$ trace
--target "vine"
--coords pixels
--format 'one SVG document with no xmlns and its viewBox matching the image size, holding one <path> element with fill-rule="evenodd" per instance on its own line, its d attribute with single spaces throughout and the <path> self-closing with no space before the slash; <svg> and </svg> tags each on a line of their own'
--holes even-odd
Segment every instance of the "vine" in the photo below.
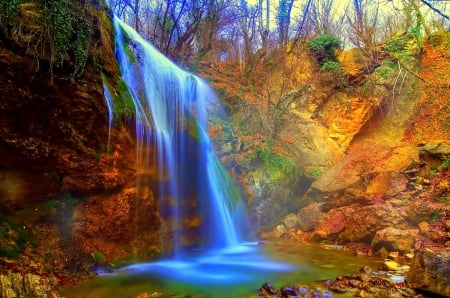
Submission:
<svg viewBox="0 0 450 298">
<path fill-rule="evenodd" d="M 2 29 L 1 29 L 6 36 L 9 36 L 9 29 L 14 21 L 16 20 L 18 13 L 18 7 L 21 2 L 20 0 L 0 0 L 0 25 Z"/>
<path fill-rule="evenodd" d="M 48 28 L 44 35 L 51 48 L 50 71 L 53 75 L 53 70 L 54 66 L 62 68 L 63 64 L 67 57 L 73 57 L 73 69 L 68 78 L 74 78 L 82 75 L 88 57 L 88 53 L 92 38 L 93 31 L 91 22 L 86 9 L 81 6 L 77 1 L 63 0 L 41 0 L 42 20 L 42 24 L 44 28 Z"/>
</svg>

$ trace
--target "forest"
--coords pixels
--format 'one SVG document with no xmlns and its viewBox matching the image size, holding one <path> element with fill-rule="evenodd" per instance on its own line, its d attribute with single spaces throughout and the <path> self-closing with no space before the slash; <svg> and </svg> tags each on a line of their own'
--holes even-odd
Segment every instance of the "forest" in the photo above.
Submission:
<svg viewBox="0 0 450 298">
<path fill-rule="evenodd" d="M 450 296 L 450 0 L 0 0 L 0 297 L 74 297 L 222 297 L 445 297 Z"/>
</svg>

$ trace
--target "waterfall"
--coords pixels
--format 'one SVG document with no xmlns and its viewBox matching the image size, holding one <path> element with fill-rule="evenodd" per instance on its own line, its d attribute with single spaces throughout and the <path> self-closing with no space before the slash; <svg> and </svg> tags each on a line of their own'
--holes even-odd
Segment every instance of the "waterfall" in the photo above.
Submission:
<svg viewBox="0 0 450 298">
<path fill-rule="evenodd" d="M 226 249 L 238 246 L 240 236 L 234 223 L 239 221 L 233 217 L 233 209 L 242 207 L 235 187 L 213 150 L 212 144 L 207 132 L 211 114 L 220 115 L 223 111 L 216 96 L 206 83 L 198 77 L 182 70 L 155 49 L 130 27 L 115 17 L 114 22 L 116 34 L 116 56 L 122 72 L 122 78 L 129 88 L 136 110 L 136 126 L 138 171 L 137 178 L 138 196 L 140 190 L 156 180 L 156 194 L 160 200 L 160 213 L 169 225 L 174 256 L 183 256 L 183 247 L 191 246 L 209 249 Z"/>
<path fill-rule="evenodd" d="M 108 110 L 108 132 L 107 153 L 110 154 L 110 148 L 111 130 L 113 118 L 113 104 L 111 95 L 110 91 L 105 83 L 103 83 L 104 95 Z"/>
</svg>

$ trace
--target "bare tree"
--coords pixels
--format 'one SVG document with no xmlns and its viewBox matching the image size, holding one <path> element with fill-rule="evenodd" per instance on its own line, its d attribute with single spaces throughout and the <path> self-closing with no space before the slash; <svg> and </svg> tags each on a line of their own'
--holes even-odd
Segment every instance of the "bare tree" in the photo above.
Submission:
<svg viewBox="0 0 450 298">
<path fill-rule="evenodd" d="M 379 13 L 379 4 L 368 0 L 353 0 L 352 10 L 347 13 L 347 19 L 350 29 L 349 39 L 352 44 L 361 49 L 366 57 L 370 58 L 370 62 L 369 69 L 379 64 L 379 52 L 377 46 L 380 40 Z"/>
<path fill-rule="evenodd" d="M 291 14 L 293 6 L 295 0 L 279 0 L 279 2 L 277 12 L 277 20 L 279 39 L 279 44 L 285 46 L 287 43 L 289 35 L 289 28 L 291 21 Z"/>
</svg>

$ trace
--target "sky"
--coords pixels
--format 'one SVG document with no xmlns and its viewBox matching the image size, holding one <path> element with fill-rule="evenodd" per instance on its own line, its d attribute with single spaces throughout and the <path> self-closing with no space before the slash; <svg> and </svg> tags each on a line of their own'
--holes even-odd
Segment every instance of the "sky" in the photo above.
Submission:
<svg viewBox="0 0 450 298">
<path fill-rule="evenodd" d="M 402 0 L 378 0 L 380 4 L 379 8 L 381 12 L 389 13 L 392 12 L 394 6 L 397 7 L 401 7 Z M 335 0 L 334 3 L 336 12 L 339 13 L 339 12 L 343 13 L 346 6 L 353 4 L 353 0 Z M 308 0 L 294 0 L 294 7 L 292 13 L 292 17 L 298 16 L 302 14 L 302 8 L 304 4 Z M 271 4 L 271 18 L 272 22 L 271 26 L 275 27 L 275 16 L 276 8 L 278 5 L 279 0 L 270 0 Z M 435 13 L 430 11 L 426 6 L 422 5 L 421 11 L 422 11 L 426 18 L 427 16 L 435 18 L 439 16 Z M 450 0 L 443 0 L 439 1 L 435 0 L 428 0 L 433 4 L 440 2 L 444 3 L 445 1 L 447 4 L 447 10 L 443 12 L 450 16 Z M 256 5 L 258 2 L 258 0 L 247 0 L 248 5 Z M 265 9 L 266 0 L 263 0 L 263 8 Z M 368 1 L 376 4 L 377 0 L 372 1 Z M 450 22 L 447 22 L 448 26 L 450 26 Z"/>
</svg>

